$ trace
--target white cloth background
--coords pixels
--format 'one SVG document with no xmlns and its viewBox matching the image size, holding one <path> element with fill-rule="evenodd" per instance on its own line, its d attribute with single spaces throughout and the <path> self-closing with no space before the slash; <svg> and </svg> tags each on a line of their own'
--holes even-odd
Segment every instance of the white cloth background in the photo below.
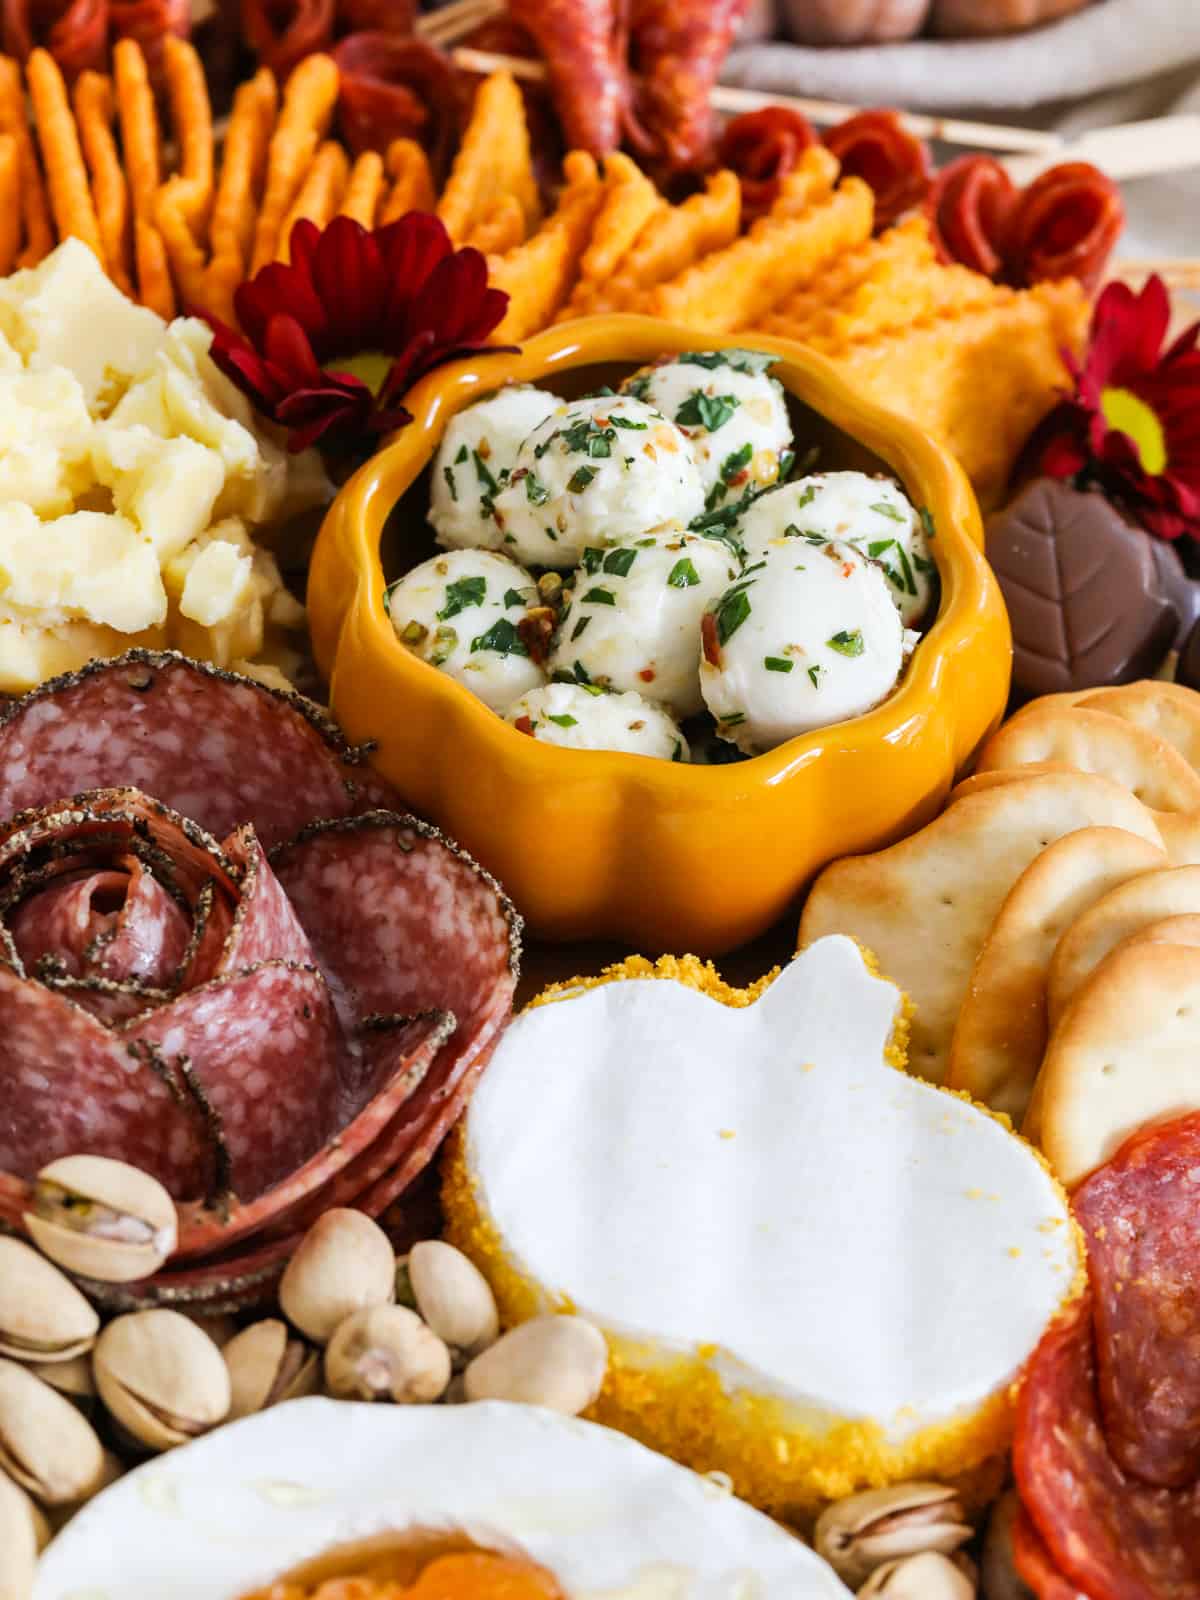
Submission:
<svg viewBox="0 0 1200 1600">
<path fill-rule="evenodd" d="M 1176 111 L 1200 111 L 1200 0 L 1101 0 L 1084 11 L 1037 31 L 992 41 L 919 41 L 898 45 L 820 50 L 775 41 L 746 45 L 730 56 L 723 81 L 783 94 L 815 96 L 865 105 L 897 105 L 907 109 L 972 114 L 980 118 L 1074 132 Z M 1129 257 L 1200 256 L 1200 148 L 1195 170 L 1124 185 L 1130 224 L 1121 249 Z"/>
</svg>

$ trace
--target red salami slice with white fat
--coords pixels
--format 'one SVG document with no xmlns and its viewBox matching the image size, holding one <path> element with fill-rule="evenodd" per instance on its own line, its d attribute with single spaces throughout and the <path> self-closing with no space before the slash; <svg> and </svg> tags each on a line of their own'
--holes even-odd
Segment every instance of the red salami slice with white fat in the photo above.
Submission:
<svg viewBox="0 0 1200 1600">
<path fill-rule="evenodd" d="M 1018 1507 L 1012 1528 L 1012 1543 L 1014 1563 L 1019 1577 L 1038 1600 L 1090 1600 L 1087 1596 L 1056 1569 L 1048 1550 L 1023 1507 Z"/>
<path fill-rule="evenodd" d="M 250 821 L 267 849 L 317 818 L 340 817 L 388 799 L 387 791 L 314 704 L 170 653 L 134 651 L 114 661 L 94 663 L 78 673 L 49 682 L 13 704 L 0 720 L 0 817 L 46 805 L 85 790 L 121 786 L 134 787 L 194 821 L 219 838 Z"/>
</svg>

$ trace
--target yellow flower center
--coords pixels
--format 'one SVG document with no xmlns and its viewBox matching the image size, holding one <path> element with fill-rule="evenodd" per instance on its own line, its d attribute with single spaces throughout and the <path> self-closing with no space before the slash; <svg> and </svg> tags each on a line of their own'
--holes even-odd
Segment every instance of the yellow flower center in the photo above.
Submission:
<svg viewBox="0 0 1200 1600">
<path fill-rule="evenodd" d="M 365 351 L 352 356 L 338 359 L 330 364 L 331 370 L 346 373 L 358 379 L 376 396 L 380 393 L 392 365 L 392 358 L 380 352 Z"/>
<path fill-rule="evenodd" d="M 1110 429 L 1124 433 L 1132 440 L 1137 450 L 1143 470 L 1151 476 L 1161 475 L 1167 467 L 1168 457 L 1165 432 L 1159 419 L 1151 407 L 1134 393 L 1124 388 L 1106 388 L 1101 395 L 1101 408 L 1104 418 Z"/>
</svg>

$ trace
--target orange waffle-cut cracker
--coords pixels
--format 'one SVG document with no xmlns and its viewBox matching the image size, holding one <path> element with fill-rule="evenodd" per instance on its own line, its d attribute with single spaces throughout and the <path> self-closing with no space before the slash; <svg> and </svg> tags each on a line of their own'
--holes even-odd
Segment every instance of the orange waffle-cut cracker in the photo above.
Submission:
<svg viewBox="0 0 1200 1600">
<path fill-rule="evenodd" d="M 414 140 L 400 137 L 389 145 L 385 165 L 393 186 L 380 211 L 380 225 L 393 222 L 412 210 L 432 212 L 436 204 L 436 193 L 431 169 L 424 149 Z"/>
<path fill-rule="evenodd" d="M 214 141 L 212 113 L 204 67 L 194 47 L 189 42 L 169 34 L 164 44 L 167 93 L 175 139 L 179 152 L 179 171 L 170 181 L 174 191 L 174 202 L 198 242 L 204 240 L 209 221 L 214 189 Z"/>
<path fill-rule="evenodd" d="M 492 285 L 506 291 L 511 298 L 506 315 L 492 337 L 498 344 L 520 340 L 547 327 L 568 297 L 577 277 L 580 260 L 589 242 L 604 196 L 604 184 L 599 180 L 594 160 L 582 151 L 568 153 L 563 166 L 567 180 L 556 209 L 534 235 L 508 254 L 489 258 L 489 275 Z"/>
<path fill-rule="evenodd" d="M 465 243 L 487 254 L 502 254 L 522 243 L 525 237 L 525 218 L 520 203 L 514 195 L 501 195 L 469 236 Z"/>
<path fill-rule="evenodd" d="M 865 284 L 890 276 L 894 272 L 936 265 L 937 256 L 927 219 L 916 215 L 848 251 L 826 269 L 817 283 L 793 294 L 777 306 L 774 313 L 799 324 L 846 300 Z"/>
<path fill-rule="evenodd" d="M 865 340 L 901 330 L 934 317 L 954 316 L 989 304 L 994 286 L 989 279 L 964 267 L 933 264 L 920 266 L 893 261 L 841 300 L 813 311 L 798 321 L 791 318 L 786 307 L 764 318 L 761 331 L 807 343 L 824 352 L 835 352 L 853 340 Z"/>
<path fill-rule="evenodd" d="M 290 259 L 290 244 L 292 231 L 298 221 L 307 220 L 323 228 L 337 213 L 349 174 L 349 160 L 343 147 L 335 141 L 325 141 L 319 149 L 280 231 L 276 252 L 276 260 L 287 263 Z"/>
<path fill-rule="evenodd" d="M 838 161 L 824 145 L 817 144 L 805 151 L 796 167 L 781 180 L 778 194 L 766 216 L 777 221 L 804 215 L 815 205 L 830 197 L 838 180 L 840 169 Z"/>
<path fill-rule="evenodd" d="M 283 227 L 332 119 L 339 90 L 339 72 L 330 56 L 316 53 L 305 58 L 292 73 L 284 90 L 282 107 L 269 146 L 265 189 L 255 232 L 250 269 L 251 276 L 276 257 L 285 236 Z"/>
<path fill-rule="evenodd" d="M 369 230 L 374 228 L 384 188 L 384 158 L 376 151 L 364 151 L 356 159 L 349 173 L 338 214 L 350 218 Z"/>
<path fill-rule="evenodd" d="M 53 216 L 59 237 L 76 236 L 94 252 L 102 266 L 107 264 L 76 126 L 62 74 L 50 53 L 39 48 L 30 55 L 26 70 L 34 117 L 43 157 Z"/>
<path fill-rule="evenodd" d="M 628 156 L 615 151 L 604 160 L 604 198 L 595 221 L 593 235 L 580 261 L 579 278 L 567 303 L 558 314 L 558 321 L 588 314 L 642 230 L 666 208 L 654 185 Z"/>
<path fill-rule="evenodd" d="M 462 244 L 483 221 L 498 195 L 513 194 L 522 208 L 526 230 L 536 226 L 540 216 L 540 205 L 523 100 L 514 78 L 502 71 L 491 74 L 477 90 L 469 121 L 444 190 L 437 204 L 437 212 L 455 243 Z"/>
<path fill-rule="evenodd" d="M 49 204 L 37 151 L 27 117 L 24 86 L 19 65 L 12 57 L 0 55 L 0 131 L 12 137 L 17 145 L 20 179 L 20 219 L 22 246 L 17 262 L 18 267 L 34 267 L 53 248 L 54 240 Z"/>
<path fill-rule="evenodd" d="M 227 323 L 233 320 L 233 294 L 247 274 L 255 230 L 256 215 L 266 171 L 267 157 L 278 109 L 278 89 L 273 73 L 262 67 L 254 78 L 237 89 L 224 143 L 220 176 L 217 185 L 210 229 L 211 258 L 206 277 L 206 298 L 210 310 Z"/>
<path fill-rule="evenodd" d="M 708 256 L 675 280 L 656 289 L 648 302 L 653 314 L 711 333 L 758 327 L 764 317 L 781 299 L 810 282 L 844 251 L 871 236 L 874 202 L 871 189 L 854 177 L 845 179 L 835 192 L 798 216 L 778 218 L 768 213 L 748 233 L 725 250 Z"/>
<path fill-rule="evenodd" d="M 10 134 L 0 134 L 0 277 L 13 271 L 20 245 L 21 221 L 20 155 L 15 138 Z"/>
<path fill-rule="evenodd" d="M 88 70 L 81 73 L 74 86 L 73 103 L 82 148 L 91 177 L 91 189 L 108 275 L 122 292 L 131 298 L 135 297 L 132 275 L 132 230 L 128 188 L 113 129 L 115 110 L 112 82 L 107 75 Z"/>
<path fill-rule="evenodd" d="M 142 303 L 169 320 L 175 313 L 175 299 L 165 246 L 156 222 L 156 206 L 161 177 L 160 129 L 153 91 L 150 84 L 145 58 L 140 46 L 133 39 L 121 39 L 113 50 L 114 82 L 125 170 L 134 217 L 134 258 L 138 297 Z"/>
<path fill-rule="evenodd" d="M 740 224 L 740 184 L 736 174 L 724 168 L 706 179 L 706 188 L 677 206 L 667 206 L 651 215 L 608 285 L 598 285 L 590 306 L 591 312 L 641 310 L 643 301 L 657 285 L 680 275 L 706 255 L 724 249 L 736 239 Z"/>
</svg>

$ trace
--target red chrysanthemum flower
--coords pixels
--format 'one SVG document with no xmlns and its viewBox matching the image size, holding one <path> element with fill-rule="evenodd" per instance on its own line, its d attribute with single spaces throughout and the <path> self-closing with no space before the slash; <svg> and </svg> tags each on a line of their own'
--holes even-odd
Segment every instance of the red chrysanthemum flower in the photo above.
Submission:
<svg viewBox="0 0 1200 1600">
<path fill-rule="evenodd" d="M 359 454 L 368 442 L 413 420 L 399 399 L 417 378 L 435 366 L 482 348 L 507 311 L 508 295 L 488 286 L 486 259 L 474 248 L 455 250 L 443 223 L 432 214 L 413 212 L 371 233 L 351 218 L 337 217 L 323 231 L 310 221 L 298 221 L 291 234 L 290 264 L 270 263 L 237 289 L 234 304 L 243 335 L 214 319 L 213 360 L 265 416 L 286 428 L 293 452 L 317 443 L 330 452 Z"/>
<path fill-rule="evenodd" d="M 1157 275 L 1149 279 L 1139 296 L 1121 282 L 1109 285 L 1098 299 L 1093 318 L 1088 351 L 1082 366 L 1070 361 L 1076 392 L 1057 406 L 1034 432 L 1023 460 L 1030 471 L 1094 484 L 1152 533 L 1166 539 L 1200 535 L 1200 321 L 1189 328 L 1164 352 L 1171 307 L 1166 286 Z"/>
</svg>

